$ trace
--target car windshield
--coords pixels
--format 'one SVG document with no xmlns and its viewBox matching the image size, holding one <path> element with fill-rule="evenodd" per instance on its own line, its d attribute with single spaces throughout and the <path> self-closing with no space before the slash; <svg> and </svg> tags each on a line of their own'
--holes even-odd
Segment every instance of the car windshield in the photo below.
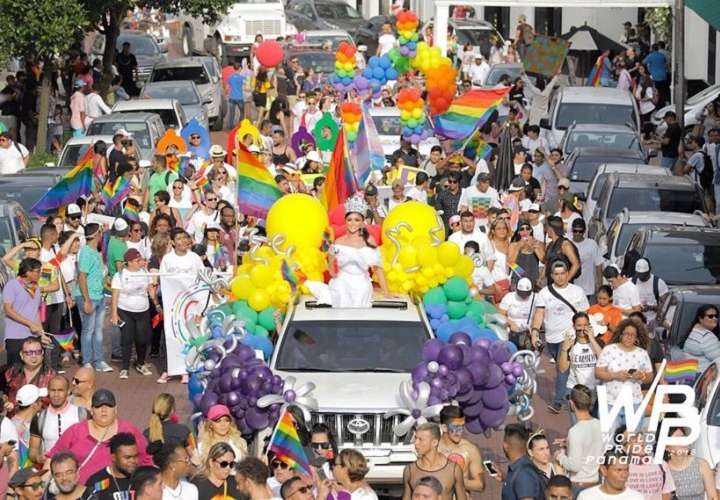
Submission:
<svg viewBox="0 0 720 500">
<path fill-rule="evenodd" d="M 32 184 L 22 182 L 18 178 L 17 183 L 13 182 L 0 185 L 0 198 L 15 201 L 21 205 L 25 210 L 29 211 L 32 206 L 44 195 L 45 195 L 50 188 L 55 185 L 57 177 L 53 176 L 47 176 L 47 183 L 36 184 L 34 180 Z"/>
<path fill-rule="evenodd" d="M 342 20 L 347 19 L 360 19 L 361 17 L 357 10 L 343 2 L 337 3 L 316 3 L 315 7 L 319 16 L 325 19 L 338 19 Z"/>
<path fill-rule="evenodd" d="M 66 145 L 60 161 L 59 163 L 59 167 L 66 167 L 71 168 L 78 164 L 78 162 L 82 157 L 90 146 L 90 144 L 75 144 L 71 145 Z"/>
<path fill-rule="evenodd" d="M 698 194 L 695 190 L 680 190 L 660 189 L 650 186 L 645 187 L 618 187 L 612 193 L 608 211 L 605 217 L 610 219 L 627 207 L 630 211 L 660 211 L 671 212 L 692 213 L 696 210 L 703 211 L 703 203 Z"/>
<path fill-rule="evenodd" d="M 581 147 L 601 147 L 619 149 L 631 149 L 640 151 L 640 144 L 637 136 L 634 132 L 628 131 L 627 133 L 613 132 L 584 132 L 573 132 L 568 139 L 565 149 L 566 153 L 570 153 L 575 149 Z"/>
<path fill-rule="evenodd" d="M 623 256 L 632 237 L 635 231 L 648 225 L 647 223 L 639 224 L 626 223 L 621 225 L 621 229 L 617 238 L 617 244 L 615 248 L 615 256 Z M 671 224 L 653 224 L 653 227 L 668 228 L 675 227 Z"/>
<path fill-rule="evenodd" d="M 113 136 L 117 130 L 124 129 L 131 134 L 134 141 L 139 147 L 147 150 L 151 148 L 150 137 L 147 125 L 143 122 L 104 121 L 100 122 L 96 120 L 91 123 L 88 128 L 87 135 L 104 135 Z"/>
<path fill-rule="evenodd" d="M 696 241 L 685 237 L 677 238 L 666 238 L 662 241 L 648 243 L 643 254 L 652 264 L 653 273 L 661 278 L 669 285 L 709 285 L 720 284 L 720 241 L 711 242 L 707 241 Z"/>
<path fill-rule="evenodd" d="M 120 51 L 124 42 L 130 43 L 130 52 L 137 56 L 152 56 L 160 54 L 160 48 L 150 36 L 138 36 L 126 37 L 121 34 L 118 38 L 117 42 L 117 46 Z"/>
<path fill-rule="evenodd" d="M 562 103 L 559 108 L 556 119 L 555 128 L 560 130 L 564 130 L 573 123 L 582 124 L 595 124 L 600 123 L 610 125 L 616 125 L 623 126 L 628 123 L 632 124 L 636 123 L 634 109 L 631 105 L 597 104 L 586 102 L 584 103 Z"/>
<path fill-rule="evenodd" d="M 295 55 L 301 67 L 306 71 L 311 68 L 317 73 L 329 74 L 335 72 L 335 54 L 330 52 L 325 53 L 317 52 L 312 53 L 299 53 Z"/>
<path fill-rule="evenodd" d="M 698 103 L 707 97 L 711 94 L 716 93 L 720 93 L 720 84 L 716 84 L 707 88 L 691 97 L 686 100 L 686 106 L 690 106 L 694 105 Z"/>
<path fill-rule="evenodd" d="M 123 112 L 136 113 L 143 113 L 147 112 L 151 113 L 155 113 L 159 115 L 165 127 L 179 128 L 179 125 L 176 113 L 173 109 L 164 108 L 158 109 L 148 108 L 146 107 L 141 110 L 125 111 Z"/>
<path fill-rule="evenodd" d="M 457 36 L 457 40 L 458 46 L 463 46 L 466 44 L 470 44 L 474 47 L 478 47 L 483 55 L 487 58 L 489 57 L 490 47 L 490 37 L 493 33 L 493 31 L 488 29 L 470 28 L 456 28 L 455 32 Z M 519 71 L 516 76 L 519 76 Z"/>
<path fill-rule="evenodd" d="M 491 69 L 485 82 L 485 86 L 494 86 L 499 83 L 500 79 L 503 75 L 507 75 L 510 77 L 510 81 L 514 81 L 518 77 L 521 75 L 522 69 L 521 67 L 511 67 L 491 68 Z"/>
<path fill-rule="evenodd" d="M 422 357 L 422 346 L 429 336 L 422 322 L 366 321 L 298 321 L 290 325 L 279 348 L 277 356 L 276 369 L 288 371 L 327 371 L 336 372 L 359 371 L 391 371 L 410 372 Z"/>
<path fill-rule="evenodd" d="M 611 154 L 606 156 L 580 156 L 576 159 L 568 176 L 572 181 L 585 182 L 590 182 L 595 175 L 600 165 L 606 163 L 634 163 L 643 164 L 643 160 L 623 157 L 613 157 Z"/>
<path fill-rule="evenodd" d="M 201 65 L 195 66 L 175 67 L 154 69 L 152 73 L 151 81 L 167 81 L 188 80 L 192 81 L 197 85 L 208 84 L 209 82 L 208 76 L 204 66 Z"/>
<path fill-rule="evenodd" d="M 147 85 L 142 89 L 141 97 L 158 98 L 167 98 L 176 99 L 183 105 L 196 105 L 200 104 L 200 98 L 191 85 L 163 85 L 161 86 Z"/>
<path fill-rule="evenodd" d="M 348 36 L 342 35 L 322 36 L 318 36 L 313 35 L 309 36 L 306 36 L 305 41 L 307 43 L 317 46 L 317 44 L 322 44 L 326 42 L 330 42 L 333 49 L 337 49 L 340 43 L 344 41 L 352 45 L 354 45 L 353 39 Z"/>
</svg>

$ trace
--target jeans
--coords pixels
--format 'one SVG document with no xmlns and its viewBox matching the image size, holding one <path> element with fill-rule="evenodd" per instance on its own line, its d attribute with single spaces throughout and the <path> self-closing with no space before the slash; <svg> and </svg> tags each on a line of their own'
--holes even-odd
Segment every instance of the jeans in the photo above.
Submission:
<svg viewBox="0 0 720 500">
<path fill-rule="evenodd" d="M 92 311 L 89 315 L 84 312 L 84 300 L 82 296 L 78 296 L 76 300 L 78 308 L 80 312 L 82 325 L 81 338 L 81 350 L 84 364 L 90 364 L 97 368 L 99 364 L 104 362 L 103 347 L 103 327 L 105 312 L 105 308 L 104 299 L 95 300 L 91 300 L 92 306 Z"/>
<path fill-rule="evenodd" d="M 136 365 L 141 366 L 145 364 L 145 357 L 151 334 L 150 315 L 148 310 L 141 312 L 132 312 L 118 309 L 118 314 L 121 320 L 125 322 L 121 329 L 122 337 L 122 370 L 128 370 L 129 369 L 133 343 L 135 346 L 137 356 Z"/>
<path fill-rule="evenodd" d="M 116 326 L 112 325 L 111 328 L 111 356 L 114 358 L 121 358 L 122 356 L 121 337 L 122 339 L 121 329 Z"/>
<path fill-rule="evenodd" d="M 555 361 L 556 373 L 554 398 L 552 403 L 553 405 L 562 407 L 566 401 L 565 397 L 568 392 L 566 385 L 569 373 L 569 369 L 567 372 L 561 373 L 559 369 L 559 355 L 562 344 L 562 342 L 558 343 L 548 343 L 546 344 L 549 356 L 552 356 Z"/>
<path fill-rule="evenodd" d="M 715 207 L 715 212 L 716 214 L 720 214 L 720 184 L 714 184 Z"/>
<path fill-rule="evenodd" d="M 675 165 L 678 159 L 679 158 L 673 157 L 668 157 L 662 156 L 660 160 L 660 166 L 665 168 L 672 169 Z"/>
<path fill-rule="evenodd" d="M 228 128 L 230 129 L 234 128 L 236 123 L 235 118 L 235 108 L 237 107 L 239 110 L 238 122 L 242 121 L 244 117 L 244 100 L 239 100 L 229 99 L 228 104 L 229 108 L 228 111 Z"/>
</svg>

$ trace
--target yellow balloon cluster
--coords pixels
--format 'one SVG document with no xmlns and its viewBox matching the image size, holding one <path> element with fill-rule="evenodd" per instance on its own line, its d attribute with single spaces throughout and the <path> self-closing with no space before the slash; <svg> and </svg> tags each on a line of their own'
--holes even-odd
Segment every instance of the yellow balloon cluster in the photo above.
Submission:
<svg viewBox="0 0 720 500">
<path fill-rule="evenodd" d="M 416 53 L 415 57 L 410 60 L 411 67 L 419 70 L 424 73 L 427 73 L 430 68 L 443 66 L 449 63 L 451 64 L 451 60 L 442 54 L 439 47 L 436 46 L 432 47 L 428 46 L 426 42 L 422 41 L 417 44 Z"/>
<path fill-rule="evenodd" d="M 283 278 L 281 270 L 283 256 L 277 254 L 268 246 L 263 246 L 253 252 L 243 264 L 239 266 L 236 275 L 230 283 L 230 289 L 234 300 L 246 300 L 252 309 L 258 312 L 272 306 L 284 311 L 291 298 L 291 285 Z"/>
<path fill-rule="evenodd" d="M 453 243 L 444 241 L 445 232 L 443 224 L 432 207 L 420 202 L 406 202 L 392 209 L 385 219 L 383 225 L 383 244 L 380 249 L 383 259 L 387 282 L 391 291 L 403 293 L 424 293 L 430 289 L 443 283 L 453 276 L 459 276 L 470 282 L 474 266 L 472 261 L 469 257 L 461 255 L 459 248 Z"/>
</svg>

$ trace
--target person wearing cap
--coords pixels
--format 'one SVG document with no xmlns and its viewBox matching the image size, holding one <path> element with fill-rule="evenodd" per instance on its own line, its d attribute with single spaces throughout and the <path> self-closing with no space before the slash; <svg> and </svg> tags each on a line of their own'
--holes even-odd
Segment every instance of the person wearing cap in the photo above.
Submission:
<svg viewBox="0 0 720 500">
<path fill-rule="evenodd" d="M 515 177 L 511 183 L 506 194 L 502 197 L 501 206 L 510 212 L 510 228 L 513 232 L 516 229 L 520 214 L 520 202 L 525 195 L 526 182 L 519 177 Z"/>
<path fill-rule="evenodd" d="M 90 223 L 85 226 L 85 235 L 87 243 L 81 248 L 78 254 L 78 273 L 77 284 L 73 293 L 76 302 L 81 316 L 82 329 L 81 334 L 81 349 L 84 366 L 93 367 L 99 371 L 109 372 L 114 370 L 104 361 L 103 346 L 103 325 L 105 313 L 104 290 L 105 268 L 102 257 L 98 249 L 102 236 L 102 225 L 95 223 Z"/>
<path fill-rule="evenodd" d="M 210 450 L 216 443 L 221 442 L 227 443 L 230 447 L 235 455 L 236 459 L 240 460 L 248 455 L 248 450 L 247 443 L 242 436 L 227 406 L 220 404 L 216 404 L 209 409 L 205 420 L 200 428 L 197 446 L 197 455 L 194 461 L 200 464 L 206 463 Z"/>
<path fill-rule="evenodd" d="M 279 170 L 280 175 L 284 176 L 288 181 L 289 193 L 307 193 L 307 188 L 302 180 L 300 172 L 293 163 L 288 163 Z"/>
<path fill-rule="evenodd" d="M 114 394 L 109 389 L 97 389 L 92 397 L 90 413 L 92 418 L 72 425 L 62 434 L 54 446 L 46 455 L 49 459 L 62 451 L 72 452 L 81 464 L 79 471 L 81 484 L 87 484 L 89 477 L 114 463 L 112 449 L 112 440 L 116 435 L 125 434 L 123 441 L 128 441 L 133 437 L 137 452 L 130 453 L 140 464 L 145 465 L 152 463 L 152 459 L 146 452 L 147 442 L 141 432 L 130 422 L 126 420 L 119 419 L 117 415 L 117 402 Z"/>
<path fill-rule="evenodd" d="M 475 57 L 473 62 L 470 66 L 469 70 L 469 74 L 472 85 L 480 87 L 484 85 L 488 75 L 490 71 L 490 66 L 481 54 L 477 54 Z"/>
<path fill-rule="evenodd" d="M 217 144 L 213 144 L 209 150 L 210 158 L 210 164 L 206 173 L 206 175 L 210 175 L 216 169 L 224 168 L 228 175 L 229 180 L 233 182 L 237 182 L 237 170 L 231 165 L 225 162 L 225 158 L 227 157 L 227 151 L 221 146 Z"/>
<path fill-rule="evenodd" d="M 79 79 L 74 82 L 73 88 L 74 90 L 70 99 L 70 109 L 71 113 L 70 124 L 72 131 L 73 137 L 80 137 L 84 136 L 86 117 L 86 94 L 87 84 L 82 80 Z"/>
<path fill-rule="evenodd" d="M 83 212 L 79 205 L 75 203 L 70 203 L 65 210 L 65 222 L 64 231 L 71 231 L 78 234 L 81 246 L 84 246 L 86 242 L 84 231 L 84 225 L 82 222 Z"/>
<path fill-rule="evenodd" d="M 500 207 L 500 198 L 496 189 L 490 186 L 490 175 L 484 172 L 477 175 L 475 185 L 464 189 L 459 204 L 460 211 L 469 211 L 473 214 L 476 226 L 484 228 L 488 223 L 488 209 L 491 207 Z"/>
<path fill-rule="evenodd" d="M 610 265 L 603 270 L 603 276 L 613 288 L 613 304 L 620 309 L 625 318 L 631 313 L 641 311 L 642 305 L 637 287 L 630 279 L 622 275 L 620 271 L 617 267 Z"/>
<path fill-rule="evenodd" d="M 537 304 L 537 297 L 533 290 L 533 285 L 530 279 L 523 277 L 518 282 L 515 291 L 510 292 L 505 295 L 498 306 L 498 311 L 506 317 L 509 330 L 509 340 L 515 344 L 520 349 L 533 349 L 533 347 L 529 333 L 530 331 L 532 318 Z"/>
<path fill-rule="evenodd" d="M 451 216 L 449 220 L 449 225 L 451 233 L 450 236 L 455 233 L 461 231 L 461 216 L 458 214 L 454 214 L 456 215 Z"/>
<path fill-rule="evenodd" d="M 302 160 L 302 166 L 298 165 L 303 173 L 308 174 L 321 173 L 323 168 L 323 162 L 321 157 L 318 151 L 314 150 L 310 150 L 306 155 L 304 159 L 298 159 L 298 163 Z"/>
<path fill-rule="evenodd" d="M 649 325 L 654 326 L 658 305 L 661 297 L 668 293 L 669 289 L 665 281 L 652 273 L 650 262 L 645 258 L 640 258 L 635 264 L 635 273 L 632 279 L 632 283 L 636 286 L 640 297 L 641 305 L 641 310 L 645 315 Z"/>
<path fill-rule="evenodd" d="M 581 217 L 573 219 L 571 225 L 572 237 L 572 241 L 578 252 L 580 264 L 581 272 L 580 276 L 576 277 L 574 283 L 582 288 L 587 296 L 590 303 L 595 303 L 595 294 L 598 287 L 602 282 L 602 267 L 604 259 L 596 242 L 592 239 L 586 238 L 586 223 Z"/>
<path fill-rule="evenodd" d="M 48 394 L 47 388 L 41 388 L 31 384 L 27 384 L 18 389 L 15 400 L 16 402 L 14 413 L 11 419 L 16 429 L 19 439 L 19 443 L 28 450 L 31 437 L 31 431 L 30 429 L 32 420 L 41 409 Z"/>
<path fill-rule="evenodd" d="M 365 215 L 365 220 L 367 224 L 377 224 L 381 225 L 384 219 L 387 215 L 387 212 L 383 204 L 380 203 L 378 199 L 378 188 L 373 184 L 368 184 L 364 191 L 364 198 L 368 205 L 368 209 Z"/>
<path fill-rule="evenodd" d="M 22 500 L 40 500 L 44 496 L 45 484 L 42 478 L 44 472 L 36 470 L 33 468 L 22 468 L 13 474 L 7 485 L 15 492 L 15 498 Z"/>
<path fill-rule="evenodd" d="M 110 309 L 110 323 L 116 326 L 120 326 L 121 336 L 122 366 L 119 377 L 127 380 L 133 343 L 136 353 L 135 370 L 142 375 L 149 376 L 153 373 L 145 363 L 145 358 L 151 334 L 149 304 L 148 295 L 158 308 L 159 304 L 152 278 L 144 267 L 145 260 L 137 249 L 129 249 L 124 253 L 123 260 L 125 264 L 112 278 L 112 297 Z"/>
</svg>

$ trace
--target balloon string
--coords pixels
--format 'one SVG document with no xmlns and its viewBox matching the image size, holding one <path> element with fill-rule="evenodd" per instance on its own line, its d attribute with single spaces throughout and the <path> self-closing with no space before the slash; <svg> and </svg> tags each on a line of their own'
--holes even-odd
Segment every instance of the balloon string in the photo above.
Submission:
<svg viewBox="0 0 720 500">
<path fill-rule="evenodd" d="M 411 232 L 413 229 L 411 225 L 406 222 L 400 222 L 395 226 L 387 230 L 386 233 L 387 238 L 391 241 L 394 247 L 395 251 L 393 256 L 391 260 L 391 263 L 393 266 L 397 264 L 399 257 L 401 246 L 398 237 L 401 229 L 404 228 Z"/>
</svg>

